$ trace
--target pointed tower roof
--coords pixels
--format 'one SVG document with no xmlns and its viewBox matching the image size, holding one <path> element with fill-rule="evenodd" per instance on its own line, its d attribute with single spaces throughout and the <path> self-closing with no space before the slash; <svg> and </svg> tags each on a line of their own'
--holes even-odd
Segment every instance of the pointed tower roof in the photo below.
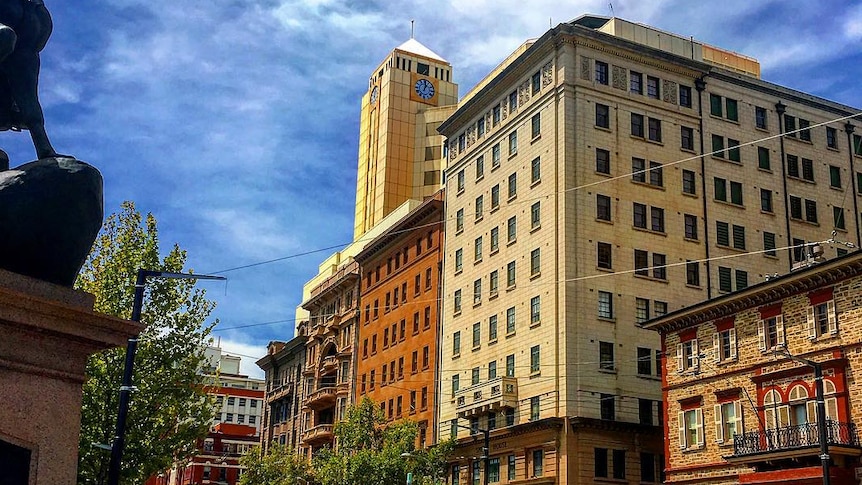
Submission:
<svg viewBox="0 0 862 485">
<path fill-rule="evenodd" d="M 411 38 L 396 48 L 398 50 L 418 55 L 447 63 L 447 61 L 437 54 L 413 38 Z"/>
</svg>

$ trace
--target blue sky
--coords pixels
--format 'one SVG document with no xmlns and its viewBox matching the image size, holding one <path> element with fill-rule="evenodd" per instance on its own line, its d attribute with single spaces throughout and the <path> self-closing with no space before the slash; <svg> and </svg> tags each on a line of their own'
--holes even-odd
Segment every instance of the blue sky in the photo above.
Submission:
<svg viewBox="0 0 862 485">
<path fill-rule="evenodd" d="M 54 147 L 98 167 L 104 175 L 106 214 L 116 211 L 123 200 L 133 200 L 140 210 L 157 216 L 163 248 L 176 242 L 189 251 L 190 266 L 198 272 L 213 272 L 350 242 L 352 236 L 359 106 L 369 76 L 386 54 L 410 36 L 410 19 L 416 19 L 416 39 L 453 63 L 453 76 L 463 95 L 524 40 L 542 35 L 549 27 L 587 13 L 609 15 L 608 1 L 510 0 L 435 1 L 257 0 L 77 0 L 73 2 L 45 0 L 54 17 L 55 31 L 42 57 L 41 97 Z M 612 3 L 615 15 L 759 58 L 764 79 L 854 106 L 862 106 L 862 4 L 846 1 L 753 1 L 617 0 Z M 208 284 L 208 294 L 216 303 L 223 348 L 244 355 L 243 370 L 261 375 L 250 356 L 263 355 L 267 341 L 290 339 L 303 282 L 315 274 L 317 266 L 329 251 L 231 272 L 227 287 Z M 3 131 L 0 146 L 10 154 L 13 167 L 35 158 L 27 135 Z M 227 328 L 273 321 L 283 322 L 231 330 Z"/>
</svg>

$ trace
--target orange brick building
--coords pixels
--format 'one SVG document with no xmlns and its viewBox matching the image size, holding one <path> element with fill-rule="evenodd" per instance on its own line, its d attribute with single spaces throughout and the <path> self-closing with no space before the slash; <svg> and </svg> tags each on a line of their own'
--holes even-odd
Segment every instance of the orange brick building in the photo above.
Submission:
<svg viewBox="0 0 862 485">
<path fill-rule="evenodd" d="M 360 298 L 361 306 L 357 335 L 355 396 L 357 402 L 366 396 L 379 404 L 389 422 L 404 418 L 416 421 L 420 427 L 418 446 L 425 446 L 435 441 L 436 433 L 435 420 L 437 377 L 439 288 L 442 257 L 443 230 L 442 223 L 443 213 L 442 192 L 438 192 L 372 241 L 355 257 L 361 268 Z"/>
<path fill-rule="evenodd" d="M 664 355 L 663 386 L 665 417 L 667 483 L 736 484 L 776 484 L 817 485 L 823 478 L 820 456 L 820 426 L 816 410 L 814 365 L 822 367 L 825 410 L 826 443 L 831 461 L 830 475 L 833 485 L 853 484 L 862 451 L 856 428 L 862 401 L 862 384 L 854 377 L 862 367 L 862 251 L 798 271 L 655 319 L 644 326 L 661 332 Z"/>
</svg>

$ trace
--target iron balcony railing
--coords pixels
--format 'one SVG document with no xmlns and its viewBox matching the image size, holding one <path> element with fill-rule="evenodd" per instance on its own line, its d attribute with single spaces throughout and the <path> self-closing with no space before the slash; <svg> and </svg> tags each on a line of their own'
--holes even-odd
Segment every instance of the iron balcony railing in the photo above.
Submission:
<svg viewBox="0 0 862 485">
<path fill-rule="evenodd" d="M 820 443 L 818 425 L 814 423 L 800 424 L 750 432 L 734 436 L 734 456 L 741 456 L 797 449 L 818 447 Z M 827 444 L 832 445 L 859 447 L 859 441 L 854 423 L 845 423 L 832 420 L 826 420 Z"/>
</svg>

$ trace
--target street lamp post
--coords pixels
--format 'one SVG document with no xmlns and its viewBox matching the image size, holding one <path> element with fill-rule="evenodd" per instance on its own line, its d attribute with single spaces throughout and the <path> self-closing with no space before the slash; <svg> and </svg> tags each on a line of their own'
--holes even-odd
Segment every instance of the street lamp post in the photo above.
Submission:
<svg viewBox="0 0 862 485">
<path fill-rule="evenodd" d="M 813 369 L 815 381 L 815 390 L 818 434 L 820 449 L 820 455 L 823 477 L 822 481 L 823 485 L 830 485 L 830 456 L 828 450 L 828 441 L 826 411 L 824 393 L 823 376 L 822 363 L 795 356 L 785 349 L 783 349 L 782 355 L 793 361 L 809 366 Z"/>
<path fill-rule="evenodd" d="M 125 359 L 124 370 L 120 390 L 119 409 L 117 418 L 114 438 L 110 448 L 111 454 L 108 475 L 108 485 L 119 485 L 120 469 L 125 440 L 125 430 L 131 393 L 134 388 L 132 384 L 134 361 L 138 341 L 136 337 L 128 338 Z M 136 280 L 131 321 L 140 322 L 147 277 L 148 278 L 211 280 L 226 280 L 224 276 L 199 275 L 138 269 Z"/>
</svg>

